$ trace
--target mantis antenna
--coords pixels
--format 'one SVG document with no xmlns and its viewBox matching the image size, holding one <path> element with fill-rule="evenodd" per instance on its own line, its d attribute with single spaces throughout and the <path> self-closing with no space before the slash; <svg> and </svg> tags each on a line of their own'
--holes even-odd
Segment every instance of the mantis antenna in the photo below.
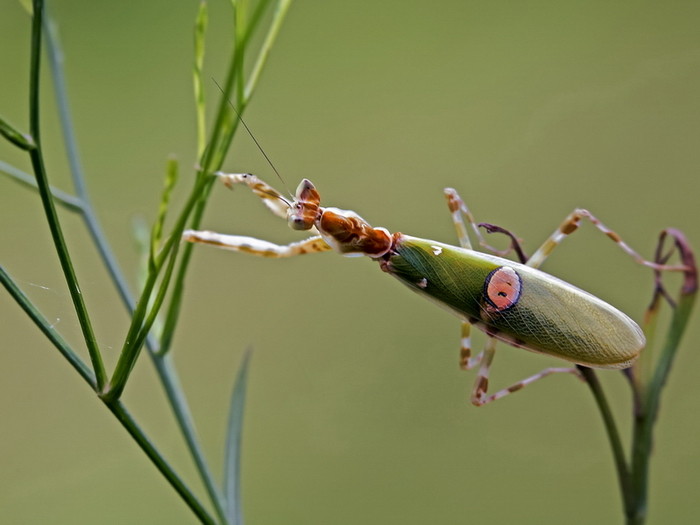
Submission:
<svg viewBox="0 0 700 525">
<path fill-rule="evenodd" d="M 227 99 L 228 104 L 236 115 L 238 119 L 244 127 L 247 133 L 251 138 L 265 159 L 282 183 L 289 194 L 293 195 L 289 190 L 284 179 L 279 172 L 246 123 L 241 114 L 233 104 L 230 99 Z M 216 80 L 212 76 L 212 80 L 223 95 L 225 92 Z"/>
</svg>

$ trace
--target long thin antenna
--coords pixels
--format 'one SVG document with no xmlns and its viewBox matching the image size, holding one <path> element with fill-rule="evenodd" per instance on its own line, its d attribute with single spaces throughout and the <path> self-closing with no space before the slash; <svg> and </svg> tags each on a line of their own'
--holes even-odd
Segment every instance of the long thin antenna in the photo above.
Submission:
<svg viewBox="0 0 700 525">
<path fill-rule="evenodd" d="M 289 192 L 285 181 L 254 135 L 237 109 L 233 104 L 230 99 L 226 100 L 247 132 L 259 150 L 282 183 L 287 191 Z M 216 80 L 217 79 L 211 78 L 223 95 L 225 92 Z"/>
</svg>

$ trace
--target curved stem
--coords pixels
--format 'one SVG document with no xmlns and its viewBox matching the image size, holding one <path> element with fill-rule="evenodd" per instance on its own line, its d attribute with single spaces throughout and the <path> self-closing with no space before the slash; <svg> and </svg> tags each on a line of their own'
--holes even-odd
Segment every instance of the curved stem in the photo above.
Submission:
<svg viewBox="0 0 700 525">
<path fill-rule="evenodd" d="M 46 32 L 46 48 L 48 61 L 52 74 L 54 91 L 66 154 L 69 163 L 71 176 L 76 193 L 81 205 L 80 211 L 91 238 L 104 262 L 110 276 L 114 282 L 122 300 L 132 311 L 134 306 L 128 283 L 120 270 L 119 266 L 95 213 L 86 185 L 84 173 L 80 159 L 69 104 L 63 67 L 63 55 L 60 47 L 57 28 L 47 16 L 44 25 Z"/>
<path fill-rule="evenodd" d="M 86 382 L 94 389 L 96 389 L 96 382 L 94 374 L 73 350 L 69 345 L 39 311 L 16 284 L 7 272 L 0 265 L 0 281 L 14 299 L 30 318 L 66 359 Z"/>
<path fill-rule="evenodd" d="M 611 410 L 601 385 L 593 369 L 583 366 L 577 365 L 578 370 L 580 371 L 591 391 L 593 395 L 601 415 L 612 451 L 624 507 L 626 515 L 633 506 L 632 499 L 632 488 L 630 474 L 620 436 Z"/>
<path fill-rule="evenodd" d="M 105 403 L 108 408 L 122 424 L 133 438 L 182 498 L 202 523 L 214 525 L 216 524 L 215 520 L 209 515 L 203 506 L 169 464 L 158 451 L 120 401 L 114 401 Z"/>
<path fill-rule="evenodd" d="M 55 25 L 48 21 L 44 24 L 47 29 L 46 47 L 48 59 L 51 67 L 60 121 L 74 185 L 79 198 L 60 193 L 57 198 L 66 200 L 68 204 L 77 203 L 74 209 L 80 213 L 116 288 L 123 303 L 133 316 L 136 305 L 128 283 L 113 253 L 92 206 L 85 182 L 85 178 L 80 159 L 68 102 L 68 97 L 63 70 L 63 63 L 59 37 Z M 201 478 L 220 519 L 224 520 L 224 513 L 222 495 L 218 492 L 214 478 L 209 469 L 197 437 L 195 427 L 186 397 L 180 386 L 176 371 L 171 362 L 157 356 L 158 344 L 153 338 L 147 337 L 146 344 L 168 400 Z M 66 345 L 63 350 L 73 351 Z M 13 176 L 17 174 L 7 172 Z M 33 181 L 26 181 L 29 185 Z"/>
<path fill-rule="evenodd" d="M 159 355 L 151 354 L 157 371 L 171 405 L 172 409 L 197 469 L 218 516 L 222 523 L 226 523 L 226 518 L 223 495 L 217 486 L 206 460 L 198 438 L 197 433 L 184 391 L 181 386 L 177 370 L 173 364 L 171 354 Z"/>
<path fill-rule="evenodd" d="M 38 188 L 53 241 L 69 290 L 90 357 L 95 375 L 97 389 L 102 389 L 106 381 L 106 373 L 92 325 L 64 238 L 55 208 L 43 160 L 40 136 L 40 118 L 39 101 L 41 42 L 43 19 L 43 0 L 34 0 L 33 7 L 32 38 L 30 76 L 30 97 L 29 101 L 30 115 L 30 133 L 37 147 L 29 151 L 32 165 L 36 176 Z"/>
</svg>

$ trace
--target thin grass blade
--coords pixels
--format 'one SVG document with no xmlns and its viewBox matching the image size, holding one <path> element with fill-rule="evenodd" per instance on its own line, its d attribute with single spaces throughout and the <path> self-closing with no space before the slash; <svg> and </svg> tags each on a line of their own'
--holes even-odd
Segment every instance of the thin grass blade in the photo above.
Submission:
<svg viewBox="0 0 700 525">
<path fill-rule="evenodd" d="M 0 172 L 5 174 L 17 182 L 38 192 L 38 186 L 35 177 L 24 172 L 7 163 L 0 160 Z M 71 211 L 80 213 L 83 209 L 83 201 L 79 198 L 69 194 L 50 185 L 50 192 L 55 202 Z"/>
<path fill-rule="evenodd" d="M 208 23 L 208 16 L 207 3 L 201 0 L 195 22 L 194 43 L 194 68 L 193 73 L 197 131 L 197 155 L 200 159 L 203 154 L 206 144 L 206 139 L 205 98 L 204 91 L 203 70 L 205 51 L 205 36 Z"/>
<path fill-rule="evenodd" d="M 0 117 L 0 134 L 13 144 L 18 147 L 24 150 L 28 150 L 36 148 L 36 145 L 30 135 L 22 133 L 17 130 L 6 121 Z"/>
<path fill-rule="evenodd" d="M 88 384 L 94 389 L 96 388 L 96 381 L 95 376 L 89 368 L 41 313 L 17 285 L 7 272 L 0 265 L 0 282 L 30 318 Z"/>
<path fill-rule="evenodd" d="M 178 162 L 174 159 L 169 159 L 167 163 L 164 187 L 159 205 L 157 217 L 154 223 L 151 233 L 151 237 L 149 261 L 150 271 L 155 271 L 155 259 L 161 243 L 163 233 L 163 229 L 172 193 L 178 178 Z"/>
<path fill-rule="evenodd" d="M 252 349 L 248 348 L 245 353 L 237 375 L 231 397 L 226 442 L 224 480 L 224 494 L 227 506 L 227 519 L 230 524 L 243 525 L 243 520 L 240 495 L 241 446 L 245 397 L 248 372 Z"/>
</svg>

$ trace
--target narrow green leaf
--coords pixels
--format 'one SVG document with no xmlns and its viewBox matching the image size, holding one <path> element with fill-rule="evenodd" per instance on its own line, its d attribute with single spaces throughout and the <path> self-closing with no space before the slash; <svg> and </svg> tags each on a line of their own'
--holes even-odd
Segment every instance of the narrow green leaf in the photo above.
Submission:
<svg viewBox="0 0 700 525">
<path fill-rule="evenodd" d="M 250 24 L 239 37 L 238 45 L 232 54 L 217 111 L 211 137 L 207 146 L 203 148 L 200 158 L 200 166 L 197 176 L 202 178 L 203 187 L 189 226 L 195 229 L 199 227 L 212 186 L 214 178 L 211 173 L 221 168 L 239 121 L 230 109 L 229 105 L 237 80 L 237 75 L 242 75 L 242 69 L 238 67 L 241 52 L 246 46 L 262 18 L 264 11 L 272 0 L 262 0 L 256 7 L 250 19 Z M 166 353 L 170 346 L 179 315 L 183 293 L 185 277 L 194 245 L 190 244 L 184 247 L 180 264 L 174 282 L 174 288 L 165 321 L 161 343 L 161 353 Z M 245 101 L 236 108 L 242 115 L 255 88 L 266 59 L 292 0 L 282 0 L 273 16 L 268 32 L 264 40 L 262 54 L 258 57 L 255 68 L 256 76 L 246 84 Z M 234 12 L 237 7 L 234 1 Z"/>
<path fill-rule="evenodd" d="M 35 177 L 16 168 L 15 167 L 0 160 L 0 171 L 21 184 L 38 191 L 38 185 Z M 50 185 L 50 191 L 53 198 L 57 203 L 74 212 L 82 212 L 84 205 L 83 201 L 79 198 L 62 191 Z"/>
<path fill-rule="evenodd" d="M 30 0 L 19 0 L 19 4 L 26 10 L 29 15 L 33 15 L 33 10 L 32 1 Z"/>
<path fill-rule="evenodd" d="M 205 111 L 206 107 L 205 102 L 203 72 L 203 68 L 205 52 L 205 36 L 208 23 L 208 18 L 207 3 L 201 0 L 195 22 L 194 45 L 194 89 L 197 127 L 197 156 L 201 157 L 206 146 L 206 124 Z"/>
<path fill-rule="evenodd" d="M 151 232 L 146 221 L 140 216 L 136 216 L 131 221 L 131 237 L 135 245 L 135 249 L 138 256 L 138 261 L 136 273 L 137 285 L 138 289 L 143 289 L 149 272 Z"/>
<path fill-rule="evenodd" d="M 166 174 L 164 187 L 159 205 L 157 217 L 152 229 L 151 236 L 149 263 L 150 267 L 152 272 L 155 265 L 155 259 L 162 237 L 163 227 L 167 214 L 170 199 L 178 177 L 178 164 L 176 159 L 169 159 L 166 168 Z"/>
<path fill-rule="evenodd" d="M 96 389 L 96 382 L 95 375 L 73 350 L 70 346 L 46 319 L 6 272 L 2 266 L 0 266 L 0 281 L 6 289 L 19 305 L 36 325 L 59 351 L 64 357 L 92 388 Z"/>
<path fill-rule="evenodd" d="M 241 447 L 244 409 L 247 379 L 250 360 L 252 353 L 252 348 L 248 348 L 245 353 L 236 378 L 230 401 L 230 405 L 225 454 L 224 491 L 227 507 L 227 519 L 230 524 L 243 525 L 240 493 Z"/>
<path fill-rule="evenodd" d="M 259 80 L 260 75 L 266 63 L 267 59 L 281 28 L 282 24 L 291 5 L 292 0 L 279 0 L 268 31 L 262 45 L 256 61 L 254 65 L 242 97 L 244 104 L 247 104 Z M 242 110 L 241 103 L 238 108 Z"/>
<path fill-rule="evenodd" d="M 21 133 L 12 126 L 6 121 L 0 117 L 0 134 L 13 144 L 26 151 L 37 148 L 35 143 L 30 135 Z"/>
<path fill-rule="evenodd" d="M 38 187 L 47 222 L 81 328 L 94 370 L 98 389 L 102 390 L 106 382 L 106 373 L 101 354 L 84 299 L 72 262 L 53 201 L 41 147 L 40 132 L 40 63 L 42 54 L 43 0 L 34 0 L 31 40 L 29 96 L 29 120 L 30 132 L 38 147 L 28 151 L 36 177 Z"/>
<path fill-rule="evenodd" d="M 618 429 L 605 394 L 594 370 L 584 366 L 576 365 L 590 389 L 600 412 L 612 451 L 625 512 L 629 511 L 633 504 L 632 495 L 632 487 L 629 469 L 626 459 L 624 450 Z"/>
<path fill-rule="evenodd" d="M 654 427 L 658 419 L 662 390 L 668 378 L 683 335 L 687 327 L 698 291 L 698 271 L 693 251 L 683 233 L 673 228 L 661 231 L 654 262 L 665 262 L 669 256 L 664 254 L 664 242 L 670 238 L 680 257 L 681 261 L 686 268 L 680 292 L 676 298 L 672 299 L 665 289 L 661 277 L 661 272 L 657 270 L 654 295 L 647 314 L 647 322 L 655 325 L 660 305 L 667 300 L 672 306 L 672 314 L 658 360 L 647 383 L 647 376 L 643 377 L 644 382 L 637 381 L 632 383 L 635 389 L 635 405 L 632 449 L 631 454 L 631 506 L 626 511 L 628 523 L 641 524 L 647 517 L 648 499 L 649 467 L 654 438 Z"/>
<path fill-rule="evenodd" d="M 161 453 L 121 402 L 117 401 L 104 401 L 107 407 L 119 421 L 160 472 L 177 492 L 198 518 L 202 524 L 213 525 L 217 523 L 208 513 L 202 504 Z"/>
</svg>

